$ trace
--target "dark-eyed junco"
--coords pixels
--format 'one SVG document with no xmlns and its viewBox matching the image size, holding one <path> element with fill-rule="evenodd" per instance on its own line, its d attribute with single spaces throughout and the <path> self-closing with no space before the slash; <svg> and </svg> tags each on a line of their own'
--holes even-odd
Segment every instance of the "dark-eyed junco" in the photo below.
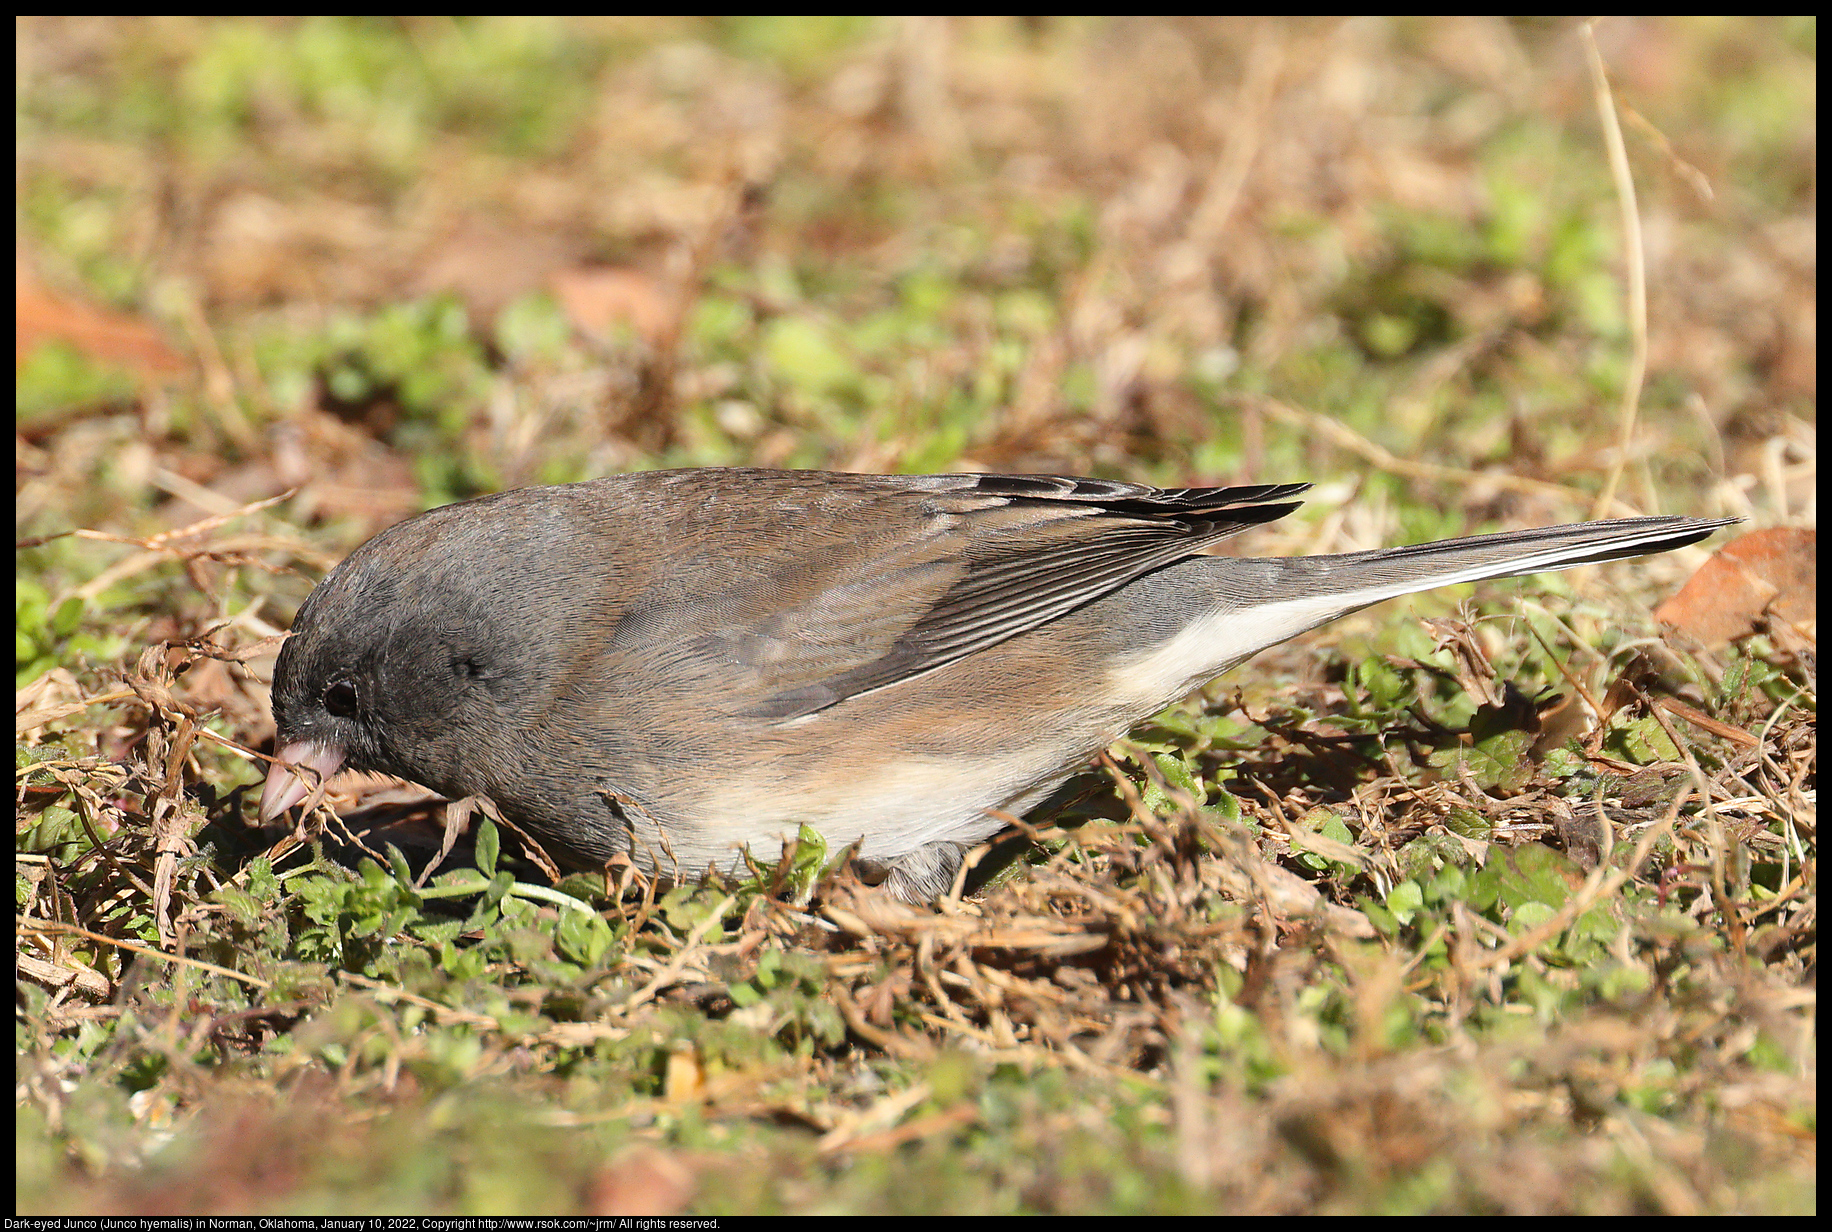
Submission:
<svg viewBox="0 0 1832 1232">
<path fill-rule="evenodd" d="M 371 538 L 321 582 L 302 607 L 277 662 L 272 695 L 281 760 L 266 781 L 261 816 L 279 815 L 342 765 L 397 775 L 453 797 L 484 795 L 564 862 L 594 867 L 625 851 L 642 867 L 670 879 L 743 868 L 742 849 L 766 861 L 806 822 L 836 850 L 851 842 L 905 900 L 928 900 L 948 890 L 965 849 L 1000 830 L 1131 726 L 1262 649 L 1376 601 L 1445 584 L 1539 572 L 1668 550 L 1701 540 L 1726 521 L 1666 516 L 1548 527 L 1334 556 L 1256 559 L 1199 555 L 1217 540 L 1291 512 L 1305 484 L 1163 490 L 1095 479 L 987 474 L 891 476 L 698 468 L 507 492 L 430 511 Z"/>
</svg>

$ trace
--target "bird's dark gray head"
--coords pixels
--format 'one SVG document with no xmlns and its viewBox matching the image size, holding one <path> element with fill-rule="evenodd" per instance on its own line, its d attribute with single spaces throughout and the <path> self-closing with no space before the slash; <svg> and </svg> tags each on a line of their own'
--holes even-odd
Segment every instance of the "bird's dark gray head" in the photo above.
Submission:
<svg viewBox="0 0 1832 1232">
<path fill-rule="evenodd" d="M 396 774 L 446 791 L 462 779 L 461 732 L 489 719 L 498 706 L 489 681 L 502 680 L 515 654 L 496 615 L 469 590 L 428 584 L 428 579 L 365 567 L 354 558 L 326 579 L 302 608 L 276 665 L 272 697 L 278 743 L 283 749 L 311 745 L 314 766 L 334 759 L 353 768 Z"/>
<path fill-rule="evenodd" d="M 366 542 L 324 579 L 301 607 L 276 665 L 272 693 L 279 756 L 327 776 L 341 766 L 398 775 L 451 796 L 486 790 L 515 741 L 526 738 L 564 666 L 555 656 L 566 643 L 547 627 L 570 605 L 554 602 L 553 541 L 540 535 L 542 518 L 506 521 L 472 505 L 469 517 L 451 517 L 452 506 L 402 524 Z M 288 776 L 270 781 L 261 812 L 269 818 L 305 797 L 309 789 L 303 780 Z"/>
</svg>

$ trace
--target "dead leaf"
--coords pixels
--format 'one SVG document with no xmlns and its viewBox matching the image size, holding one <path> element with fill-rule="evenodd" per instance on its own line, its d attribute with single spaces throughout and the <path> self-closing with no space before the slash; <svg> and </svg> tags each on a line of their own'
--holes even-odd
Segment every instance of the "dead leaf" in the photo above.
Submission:
<svg viewBox="0 0 1832 1232">
<path fill-rule="evenodd" d="M 1778 617 L 1811 640 L 1816 617 L 1816 531 L 1812 529 L 1774 528 L 1743 536 L 1722 548 L 1672 597 L 1655 610 L 1656 619 L 1706 646 L 1719 646 L 1755 632 L 1765 616 Z"/>
<path fill-rule="evenodd" d="M 23 256 L 16 255 L 16 367 L 40 346 L 53 341 L 65 342 L 90 358 L 126 370 L 145 380 L 166 377 L 189 370 L 189 361 L 168 345 L 158 329 L 142 320 L 81 299 L 55 294 L 34 275 Z"/>
<path fill-rule="evenodd" d="M 512 228 L 472 222 L 441 240 L 434 249 L 424 254 L 413 288 L 421 295 L 451 294 L 463 302 L 474 328 L 487 329 L 507 305 L 548 285 L 556 273 L 575 260 L 581 247 L 579 241 L 546 228 Z"/>
<path fill-rule="evenodd" d="M 588 1210 L 599 1216 L 674 1216 L 686 1208 L 697 1187 L 695 1171 L 681 1156 L 643 1147 L 626 1153 L 612 1165 L 601 1170 L 592 1181 L 587 1197 Z"/>
<path fill-rule="evenodd" d="M 571 268 L 554 274 L 552 284 L 554 292 L 573 325 L 586 335 L 601 339 L 612 337 L 619 327 L 627 329 L 650 346 L 662 350 L 679 329 L 682 312 L 682 295 L 656 277 L 636 269 L 600 266 Z"/>
</svg>

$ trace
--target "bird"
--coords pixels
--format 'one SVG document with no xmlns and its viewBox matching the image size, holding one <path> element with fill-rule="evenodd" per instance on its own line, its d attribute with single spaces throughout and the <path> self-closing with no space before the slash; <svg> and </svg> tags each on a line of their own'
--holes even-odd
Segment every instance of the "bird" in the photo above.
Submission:
<svg viewBox="0 0 1832 1232">
<path fill-rule="evenodd" d="M 566 866 L 599 869 L 621 855 L 666 884 L 773 860 L 806 824 L 902 901 L 929 903 L 950 892 L 966 852 L 1027 812 L 1128 729 L 1268 647 L 1384 599 L 1455 583 L 1529 574 L 1671 550 L 1700 541 L 1734 519 L 1651 516 L 1524 529 L 1344 554 L 1258 558 L 1206 554 L 1222 540 L 1292 513 L 1309 483 L 1173 488 L 1061 475 L 988 474 L 878 475 L 748 468 L 695 468 L 634 473 L 489 495 L 424 512 L 367 540 L 323 578 L 299 609 L 272 674 L 276 756 L 259 804 L 265 822 L 308 799 L 341 767 L 395 775 L 452 798 L 483 796 Z"/>
</svg>

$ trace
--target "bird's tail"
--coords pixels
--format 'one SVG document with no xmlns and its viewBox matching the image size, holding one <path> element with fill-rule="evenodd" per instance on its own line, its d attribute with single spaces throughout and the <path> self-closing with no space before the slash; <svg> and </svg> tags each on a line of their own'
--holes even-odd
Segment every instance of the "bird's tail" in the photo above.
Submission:
<svg viewBox="0 0 1832 1232">
<path fill-rule="evenodd" d="M 1735 519 L 1706 519 L 1677 516 L 1655 516 L 1533 528 L 1340 555 L 1288 559 L 1281 563 L 1299 567 L 1285 571 L 1290 598 L 1333 598 L 1347 611 L 1389 598 L 1446 585 L 1561 570 L 1583 565 L 1662 552 L 1696 543 Z"/>
<path fill-rule="evenodd" d="M 1692 544 L 1734 520 L 1662 516 L 1544 527 L 1338 555 L 1274 558 L 1197 557 L 1155 575 L 1153 587 L 1134 587 L 1139 614 L 1115 619 L 1115 627 L 1151 627 L 1151 616 L 1166 609 L 1203 613 L 1166 638 L 1149 642 L 1117 670 L 1137 696 L 1158 701 L 1175 698 L 1268 647 L 1354 611 L 1391 598 L 1457 583 L 1523 575 L 1660 552 Z"/>
</svg>

